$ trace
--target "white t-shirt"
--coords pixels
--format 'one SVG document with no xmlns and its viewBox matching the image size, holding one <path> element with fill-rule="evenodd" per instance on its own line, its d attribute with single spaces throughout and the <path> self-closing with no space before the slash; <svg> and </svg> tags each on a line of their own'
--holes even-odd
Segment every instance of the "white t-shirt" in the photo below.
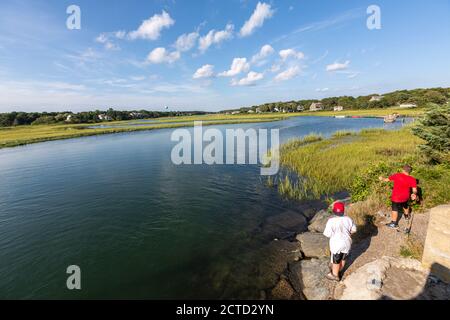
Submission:
<svg viewBox="0 0 450 320">
<path fill-rule="evenodd" d="M 340 216 L 336 216 L 329 219 L 326 225 L 325 230 L 323 234 L 330 239 L 330 250 L 332 254 L 347 253 L 347 255 L 350 251 L 352 243 L 351 234 L 356 232 L 356 227 L 351 218 L 346 216 L 338 217 Z"/>
</svg>

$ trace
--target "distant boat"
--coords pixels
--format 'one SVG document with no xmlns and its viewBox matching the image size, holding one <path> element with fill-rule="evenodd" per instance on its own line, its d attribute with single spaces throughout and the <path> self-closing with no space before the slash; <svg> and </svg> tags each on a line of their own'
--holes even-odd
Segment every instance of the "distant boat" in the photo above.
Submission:
<svg viewBox="0 0 450 320">
<path fill-rule="evenodd" d="M 337 119 L 344 119 L 347 117 L 344 115 L 339 115 L 334 117 Z"/>
<path fill-rule="evenodd" d="M 362 116 L 353 116 L 351 117 L 356 119 L 357 118 L 362 118 Z"/>
<path fill-rule="evenodd" d="M 384 118 L 384 123 L 395 123 L 398 117 L 398 115 L 396 114 L 391 114 L 393 115 L 389 115 L 385 117 Z"/>
</svg>

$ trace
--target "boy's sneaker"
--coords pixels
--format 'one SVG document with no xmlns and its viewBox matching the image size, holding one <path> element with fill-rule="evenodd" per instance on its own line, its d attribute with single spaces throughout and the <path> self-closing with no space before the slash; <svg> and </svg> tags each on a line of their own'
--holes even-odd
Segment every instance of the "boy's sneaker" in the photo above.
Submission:
<svg viewBox="0 0 450 320">
<path fill-rule="evenodd" d="M 399 230 L 397 229 L 399 228 L 398 224 L 394 223 L 396 222 L 392 222 L 386 225 L 388 228 Z"/>
</svg>

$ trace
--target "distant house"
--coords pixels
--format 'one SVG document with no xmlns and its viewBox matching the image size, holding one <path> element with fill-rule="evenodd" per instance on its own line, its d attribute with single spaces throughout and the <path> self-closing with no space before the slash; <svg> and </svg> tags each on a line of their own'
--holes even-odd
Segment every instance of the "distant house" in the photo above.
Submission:
<svg viewBox="0 0 450 320">
<path fill-rule="evenodd" d="M 319 111 L 323 110 L 323 106 L 321 102 L 320 104 L 319 102 L 317 103 L 312 103 L 310 107 L 310 111 L 315 112 L 315 111 Z"/>
<path fill-rule="evenodd" d="M 250 109 L 249 111 L 248 109 L 248 113 L 251 114 L 255 113 L 256 112 Z"/>
<path fill-rule="evenodd" d="M 230 114 L 234 115 L 240 114 L 240 111 L 235 111 Z"/>
<path fill-rule="evenodd" d="M 381 101 L 383 98 L 383 96 L 379 95 L 374 95 L 376 96 L 372 96 L 370 100 L 370 102 Z"/>
<path fill-rule="evenodd" d="M 141 113 L 136 112 L 132 112 L 129 114 L 131 118 L 142 118 L 143 116 L 143 114 Z"/>
<path fill-rule="evenodd" d="M 111 121 L 113 120 L 112 117 L 109 116 L 105 114 L 100 114 L 99 116 L 98 114 L 98 119 L 102 121 Z"/>
<path fill-rule="evenodd" d="M 65 122 L 66 121 L 67 122 L 71 122 L 73 117 L 73 115 L 69 114 L 66 118 Z"/>
<path fill-rule="evenodd" d="M 333 109 L 334 111 L 339 112 L 344 110 L 344 107 L 342 106 L 335 106 Z"/>
<path fill-rule="evenodd" d="M 256 113 L 262 113 L 261 109 L 260 108 L 256 108 Z"/>
<path fill-rule="evenodd" d="M 298 105 L 297 107 L 297 111 L 301 112 L 305 110 L 303 106 L 302 105 Z"/>
<path fill-rule="evenodd" d="M 412 108 L 417 108 L 417 104 L 413 103 L 403 103 L 405 104 L 400 104 L 399 108 L 405 109 Z"/>
<path fill-rule="evenodd" d="M 280 112 L 280 111 L 276 106 L 274 109 L 275 112 Z"/>
</svg>

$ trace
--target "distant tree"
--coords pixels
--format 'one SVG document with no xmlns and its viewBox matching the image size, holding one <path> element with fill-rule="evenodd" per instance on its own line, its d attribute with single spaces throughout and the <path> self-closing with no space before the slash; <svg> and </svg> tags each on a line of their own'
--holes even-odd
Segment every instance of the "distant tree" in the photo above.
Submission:
<svg viewBox="0 0 450 320">
<path fill-rule="evenodd" d="M 425 144 L 418 146 L 423 153 L 431 162 L 435 163 L 448 162 L 450 159 L 449 155 L 450 149 L 450 103 L 446 104 L 447 105 L 432 109 L 428 112 L 425 115 L 412 130 L 414 134 L 424 140 Z"/>
</svg>

